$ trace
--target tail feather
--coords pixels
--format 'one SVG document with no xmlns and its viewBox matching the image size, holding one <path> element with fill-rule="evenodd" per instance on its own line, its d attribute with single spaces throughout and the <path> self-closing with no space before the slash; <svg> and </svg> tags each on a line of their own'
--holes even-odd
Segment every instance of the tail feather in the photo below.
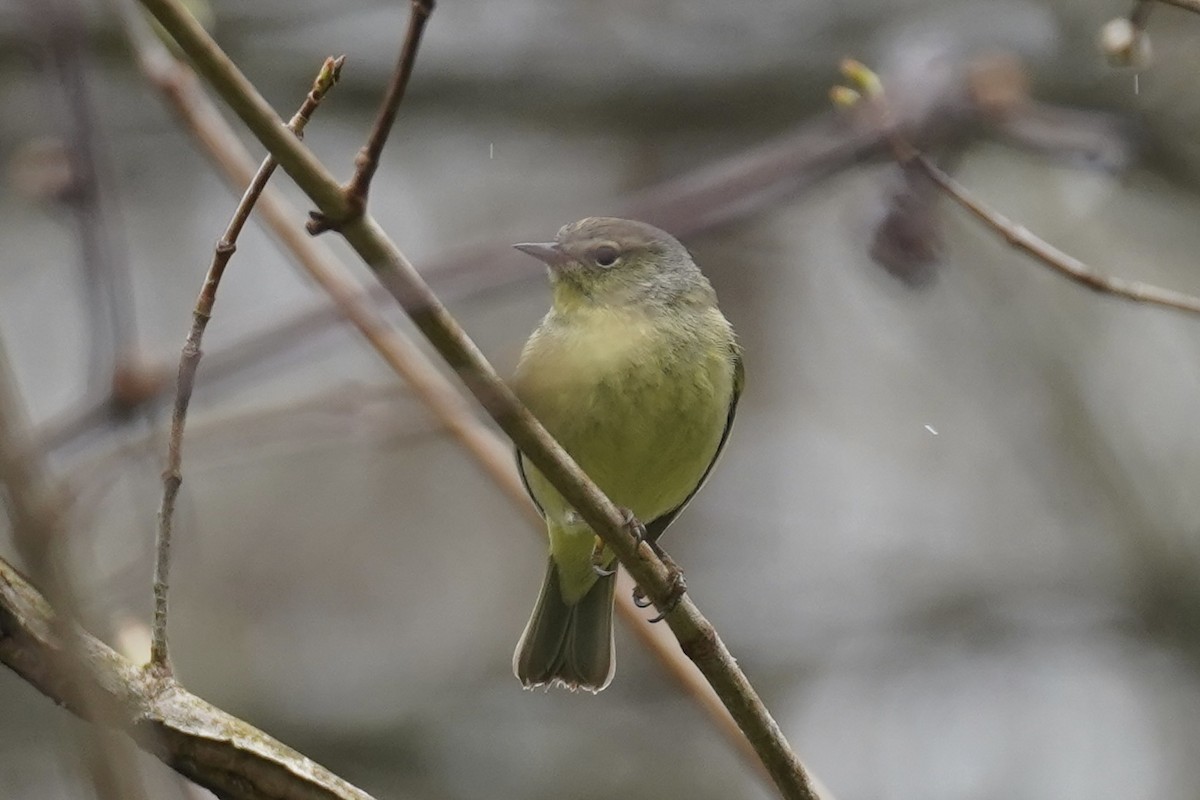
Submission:
<svg viewBox="0 0 1200 800">
<path fill-rule="evenodd" d="M 595 693 L 605 688 L 611 680 L 615 669 L 613 650 L 613 604 L 616 576 L 601 577 L 577 603 L 569 605 L 563 601 L 558 572 L 554 560 L 550 559 L 541 592 L 534 610 L 517 646 L 513 661 L 514 672 L 526 688 L 560 685 L 572 690 L 582 689 Z"/>
</svg>

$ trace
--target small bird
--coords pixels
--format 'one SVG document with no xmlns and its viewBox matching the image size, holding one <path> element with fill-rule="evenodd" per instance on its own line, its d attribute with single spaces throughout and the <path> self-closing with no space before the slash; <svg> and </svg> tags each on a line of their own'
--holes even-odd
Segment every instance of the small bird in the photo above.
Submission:
<svg viewBox="0 0 1200 800">
<path fill-rule="evenodd" d="M 669 234 L 642 222 L 613 218 L 587 218 L 562 227 L 554 242 L 516 244 L 515 248 L 546 263 L 553 292 L 553 305 L 525 346 L 512 382 L 516 394 L 606 495 L 645 524 L 647 539 L 653 544 L 704 483 L 728 437 L 743 383 L 741 351 L 730 324 L 718 309 L 714 291 L 682 244 Z M 572 690 L 602 691 L 610 682 L 615 670 L 612 617 L 615 582 L 615 557 L 535 467 L 518 452 L 518 466 L 525 486 L 546 522 L 549 536 L 549 562 L 539 598 L 514 654 L 513 671 L 526 688 L 559 685 Z"/>
</svg>

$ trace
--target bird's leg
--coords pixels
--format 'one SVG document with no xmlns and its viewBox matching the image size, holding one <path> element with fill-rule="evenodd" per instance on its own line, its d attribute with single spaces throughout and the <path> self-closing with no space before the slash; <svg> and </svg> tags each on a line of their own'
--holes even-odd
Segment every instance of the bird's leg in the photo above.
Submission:
<svg viewBox="0 0 1200 800">
<path fill-rule="evenodd" d="M 596 537 L 591 557 L 591 563 L 593 572 L 599 577 L 603 578 L 612 576 L 617 570 L 615 559 L 610 555 L 607 560 L 609 566 L 605 566 L 605 547 L 602 540 Z"/>
<path fill-rule="evenodd" d="M 622 509 L 626 524 L 639 546 L 644 541 L 667 569 L 667 580 L 671 585 L 664 608 L 649 623 L 660 622 L 677 606 L 688 589 L 688 585 L 683 576 L 683 571 L 659 544 L 646 535 L 646 526 L 639 522 L 630 509 Z M 648 608 L 654 604 L 641 587 L 634 587 L 634 604 L 639 608 Z"/>
<path fill-rule="evenodd" d="M 646 528 L 637 518 L 630 508 L 620 508 L 619 510 L 623 518 L 623 524 L 638 545 L 647 540 Z M 601 577 L 607 577 L 616 571 L 615 565 L 607 569 L 603 564 L 602 555 L 604 547 L 603 542 L 597 537 L 596 543 L 594 547 L 592 559 L 594 572 Z"/>
<path fill-rule="evenodd" d="M 662 621 L 678 604 L 687 590 L 686 581 L 682 570 L 664 550 L 653 541 L 646 542 L 663 563 L 667 570 L 670 589 L 662 610 L 657 616 L 648 621 L 652 624 Z M 644 590 L 638 585 L 633 592 L 633 603 L 639 608 L 648 608 L 653 604 L 646 596 Z"/>
<path fill-rule="evenodd" d="M 671 590 L 663 610 L 657 615 L 648 621 L 652 624 L 662 621 L 678 604 L 687 590 L 686 581 L 681 570 L 676 566 L 669 572 L 669 579 L 671 583 Z M 635 606 L 642 609 L 651 607 L 653 603 L 647 598 L 643 589 L 639 586 L 635 586 L 633 593 L 633 602 Z"/>
</svg>

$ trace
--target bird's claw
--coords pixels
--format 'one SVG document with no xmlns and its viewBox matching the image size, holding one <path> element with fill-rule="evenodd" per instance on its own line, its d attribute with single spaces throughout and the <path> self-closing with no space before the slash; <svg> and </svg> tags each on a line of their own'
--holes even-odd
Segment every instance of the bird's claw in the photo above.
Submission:
<svg viewBox="0 0 1200 800">
<path fill-rule="evenodd" d="M 644 524 L 640 522 L 630 509 L 621 507 L 620 511 L 623 517 L 623 524 L 635 540 L 635 545 L 640 546 L 642 542 L 647 541 L 647 532 Z"/>
<path fill-rule="evenodd" d="M 658 615 L 648 621 L 652 624 L 660 622 L 672 611 L 676 608 L 683 596 L 687 590 L 686 580 L 682 571 L 675 562 L 660 549 L 655 547 L 657 553 L 663 561 L 668 571 L 668 581 L 670 589 Z M 640 609 L 648 608 L 653 604 L 641 587 L 637 585 L 633 592 L 633 604 Z"/>
<path fill-rule="evenodd" d="M 597 539 L 592 552 L 591 559 L 591 566 L 594 574 L 601 578 L 609 577 L 616 573 L 617 569 L 615 562 L 610 556 L 608 563 L 612 566 L 605 566 L 603 542 Z"/>
</svg>

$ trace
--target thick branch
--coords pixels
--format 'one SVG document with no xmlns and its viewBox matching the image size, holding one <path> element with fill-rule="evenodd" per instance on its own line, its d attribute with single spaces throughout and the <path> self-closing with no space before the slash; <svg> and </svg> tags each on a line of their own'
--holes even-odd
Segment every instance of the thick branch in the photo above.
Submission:
<svg viewBox="0 0 1200 800">
<path fill-rule="evenodd" d="M 371 800 L 370 796 L 248 724 L 194 696 L 169 679 L 157 678 L 82 631 L 79 636 L 89 678 L 88 695 L 97 699 L 98 710 L 77 705 L 54 664 L 64 653 L 59 639 L 53 634 L 54 614 L 42 596 L 10 565 L 0 558 L 0 660 L 44 694 L 86 720 L 114 727 L 130 735 L 141 747 L 172 768 L 226 800 Z"/>
<path fill-rule="evenodd" d="M 671 586 L 665 569 L 645 545 L 639 550 L 618 509 L 604 496 L 520 402 L 429 289 L 410 262 L 368 214 L 343 226 L 341 233 L 492 416 L 515 443 L 598 534 L 661 611 L 671 599 Z M 197 22 L 174 0 L 141 0 L 192 60 L 199 70 L 328 218 L 344 218 L 344 201 L 338 196 L 338 185 L 301 143 L 279 134 L 280 120 Z M 765 707 L 716 633 L 687 595 L 665 618 L 685 651 L 712 685 L 757 752 L 783 795 L 790 798 L 816 798 L 807 775 Z"/>
</svg>

